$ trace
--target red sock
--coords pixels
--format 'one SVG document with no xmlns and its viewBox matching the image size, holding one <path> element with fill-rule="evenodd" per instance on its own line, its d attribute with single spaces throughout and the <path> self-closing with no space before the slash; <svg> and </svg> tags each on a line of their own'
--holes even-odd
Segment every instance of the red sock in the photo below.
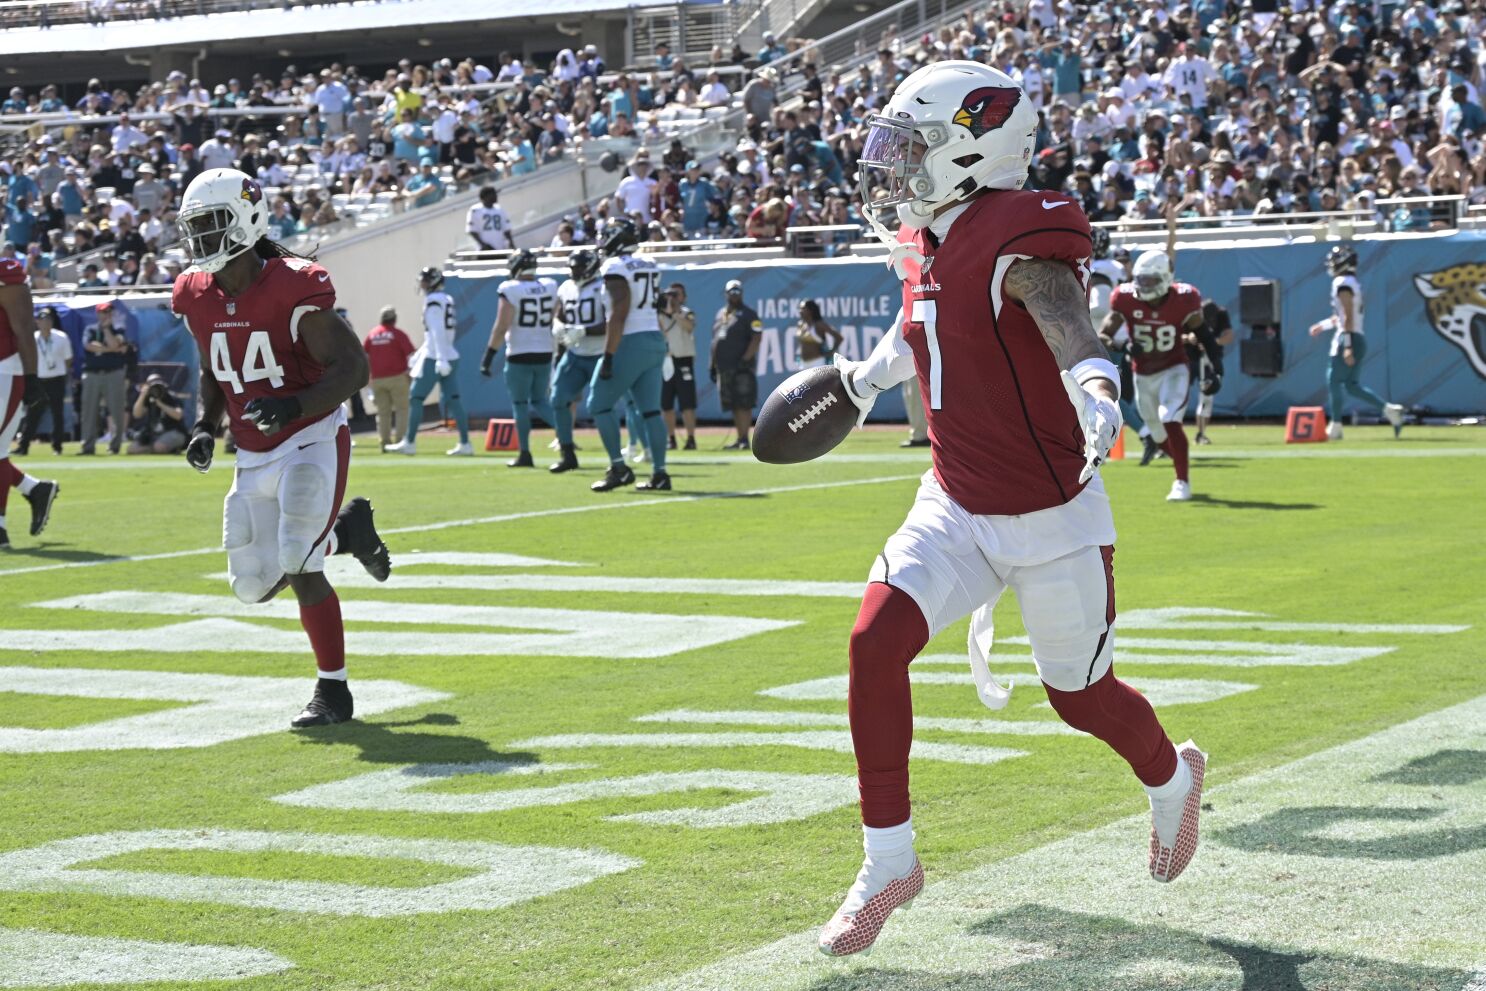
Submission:
<svg viewBox="0 0 1486 991">
<path fill-rule="evenodd" d="M 11 487 L 19 485 L 23 477 L 23 473 L 13 465 L 10 458 L 0 458 L 0 516 L 4 515 L 8 502 L 8 496 Z"/>
<path fill-rule="evenodd" d="M 1127 761 L 1143 784 L 1155 787 L 1167 783 L 1177 771 L 1176 752 L 1149 703 L 1139 692 L 1116 678 L 1112 668 L 1099 681 L 1081 691 L 1065 692 L 1043 684 L 1052 705 L 1066 724 L 1103 740 Z"/>
<path fill-rule="evenodd" d="M 857 761 L 862 814 L 864 825 L 881 829 L 906 822 L 910 812 L 908 763 L 912 737 L 912 702 L 907 668 L 929 639 L 927 624 L 918 606 L 907 593 L 881 582 L 869 583 L 850 640 L 850 675 L 848 705 L 853 743 Z"/>
<path fill-rule="evenodd" d="M 1160 446 L 1172 459 L 1177 480 L 1188 481 L 1189 445 L 1182 424 L 1178 422 L 1167 422 L 1162 424 L 1167 434 L 1167 440 Z"/>
<path fill-rule="evenodd" d="M 344 630 L 339 602 L 337 594 L 332 590 L 326 598 L 311 606 L 300 605 L 301 621 L 310 641 L 316 659 L 319 676 L 345 680 L 345 663 Z"/>
</svg>

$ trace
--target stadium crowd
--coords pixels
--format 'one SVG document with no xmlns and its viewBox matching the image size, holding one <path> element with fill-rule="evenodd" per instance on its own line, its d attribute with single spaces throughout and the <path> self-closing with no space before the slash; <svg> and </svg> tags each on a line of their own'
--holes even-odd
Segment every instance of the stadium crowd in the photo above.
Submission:
<svg viewBox="0 0 1486 991">
<path fill-rule="evenodd" d="M 13 87 L 0 107 L 0 116 L 57 115 L 0 158 L 0 192 L 5 256 L 24 258 L 36 289 L 51 288 L 55 260 L 91 252 L 98 256 L 80 271 L 83 286 L 169 284 L 181 265 L 160 251 L 175 240 L 174 212 L 186 184 L 204 169 L 232 166 L 258 178 L 270 196 L 272 236 L 282 239 L 334 225 L 342 219 L 338 207 L 379 201 L 399 210 L 431 205 L 456 187 L 526 174 L 570 155 L 573 147 L 607 136 L 656 139 L 661 134 L 659 114 L 669 108 L 722 106 L 732 101 L 728 73 L 717 71 L 742 52 L 714 52 L 719 65 L 695 71 L 661 51 L 648 71 L 610 73 L 594 45 L 562 50 L 546 69 L 502 51 L 491 68 L 472 59 L 417 65 L 406 59 L 379 75 L 336 63 L 305 74 L 290 65 L 277 79 L 261 75 L 206 84 L 179 71 L 132 91 L 91 80 L 82 94 L 64 101 L 55 85 Z"/>
<path fill-rule="evenodd" d="M 1043 117 L 1030 185 L 1073 193 L 1096 222 L 1159 221 L 1172 208 L 1181 216 L 1219 218 L 1348 210 L 1401 231 L 1444 224 L 1449 213 L 1422 202 L 1378 205 L 1380 200 L 1455 195 L 1486 204 L 1486 114 L 1480 98 L 1486 6 L 1483 2 L 1278 4 L 1273 0 L 1170 2 L 1162 0 L 1034 1 L 990 5 L 916 39 L 884 34 L 876 58 L 850 71 L 803 62 L 789 75 L 786 100 L 777 70 L 766 66 L 740 92 L 748 123 L 738 145 L 707 171 L 681 160 L 631 165 L 631 175 L 650 186 L 650 201 L 622 187 L 616 204 L 651 225 L 651 238 L 778 237 L 789 227 L 858 222 L 853 183 L 867 116 L 881 108 L 898 81 L 923 64 L 946 58 L 979 60 L 1002 69 L 1021 83 Z"/>
</svg>

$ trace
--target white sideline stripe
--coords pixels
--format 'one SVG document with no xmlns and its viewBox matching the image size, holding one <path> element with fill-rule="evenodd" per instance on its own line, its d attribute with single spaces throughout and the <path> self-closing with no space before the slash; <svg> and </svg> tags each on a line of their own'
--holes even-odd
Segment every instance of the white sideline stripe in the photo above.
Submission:
<svg viewBox="0 0 1486 991">
<path fill-rule="evenodd" d="M 1362 624 L 1331 622 L 1295 622 L 1273 621 L 1265 618 L 1270 614 L 1213 607 L 1194 607 L 1179 606 L 1130 610 L 1119 615 L 1117 623 L 1120 630 L 1165 630 L 1169 631 L 1230 629 L 1269 632 L 1313 632 L 1335 634 L 1450 634 L 1470 630 L 1470 625 L 1432 624 Z"/>
<path fill-rule="evenodd" d="M 1381 646 L 1346 647 L 1292 643 L 1268 643 L 1256 641 L 1220 641 L 1134 637 L 1119 634 L 1116 638 L 1116 657 L 1120 663 L 1205 665 L 1243 667 L 1268 666 L 1323 666 L 1347 664 L 1380 656 L 1395 651 L 1395 647 Z M 1030 646 L 1029 637 L 1007 637 L 997 643 Z M 1181 653 L 1151 653 L 1151 651 L 1164 651 Z"/>
<path fill-rule="evenodd" d="M 1486 966 L 1477 971 L 1462 989 L 1462 991 L 1486 991 Z"/>
<path fill-rule="evenodd" d="M 64 728 L 44 729 L 0 727 L 0 753 L 51 753 L 96 750 L 198 748 L 256 735 L 284 732 L 292 709 L 303 698 L 309 679 L 209 674 L 190 674 L 167 671 L 0 666 L 0 687 L 9 692 L 53 696 L 183 702 L 191 705 Z M 375 715 L 399 708 L 449 699 L 447 693 L 387 680 L 357 680 L 355 688 L 357 715 Z"/>
<path fill-rule="evenodd" d="M 641 865 L 642 861 L 597 850 L 461 841 L 391 838 L 363 835 L 227 830 L 158 830 L 80 836 L 0 854 L 0 890 L 27 892 L 72 892 L 372 918 L 501 908 L 574 887 Z M 240 853 L 276 852 L 368 858 L 405 859 L 475 870 L 472 875 L 446 882 L 404 888 L 352 883 L 273 880 L 82 867 L 78 866 L 117 855 L 149 850 L 222 851 Z"/>
<path fill-rule="evenodd" d="M 264 950 L 224 945 L 196 945 L 65 934 L 25 929 L 0 928 L 0 988 L 64 987 L 79 984 L 125 984 L 245 979 L 293 969 L 294 963 Z"/>
<path fill-rule="evenodd" d="M 1256 689 L 1257 685 L 1228 681 L 1168 678 L 1121 678 L 1139 691 L 1155 706 L 1206 703 Z M 758 695 L 793 701 L 846 701 L 848 688 L 848 675 L 829 676 L 761 690 Z M 953 672 L 930 671 L 918 672 L 910 669 L 910 684 L 922 686 L 973 686 L 974 682 L 968 670 Z M 996 677 L 1003 683 L 1040 689 L 1041 682 L 1036 674 L 997 672 Z M 966 667 L 964 658 L 956 658 L 957 666 Z M 1017 659 L 1030 663 L 1030 657 Z M 915 726 L 922 722 L 916 717 Z"/>
<path fill-rule="evenodd" d="M 824 713 L 797 711 L 744 710 L 708 711 L 678 709 L 636 717 L 634 721 L 644 723 L 665 723 L 796 727 L 814 726 L 849 727 L 849 718 L 845 712 Z M 914 716 L 914 730 L 936 730 L 969 734 L 1038 735 L 1081 735 L 1078 731 L 1059 721 L 1047 720 L 1033 720 L 1025 721 Z"/>
<path fill-rule="evenodd" d="M 922 476 L 915 474 L 886 476 L 717 493 L 633 499 L 578 506 L 556 508 L 416 525 L 378 530 L 382 535 L 429 532 L 465 526 L 499 523 L 526 519 L 711 500 L 794 493 L 861 485 L 917 480 Z M 156 554 L 123 556 L 90 561 L 66 562 L 0 570 L 0 577 L 51 571 L 92 567 L 109 564 L 142 562 L 190 556 L 221 553 L 220 546 Z"/>
<path fill-rule="evenodd" d="M 699 748 L 757 746 L 770 747 L 790 747 L 847 754 L 855 753 L 849 733 L 808 731 L 796 733 L 753 733 L 739 732 L 705 733 L 597 734 L 570 734 L 534 737 L 511 742 L 509 746 L 518 747 L 563 749 L 620 747 L 625 748 L 671 747 Z M 1024 751 L 1002 748 L 924 742 L 916 739 L 912 746 L 912 756 L 922 759 L 977 765 L 987 765 L 1026 755 Z"/>
<path fill-rule="evenodd" d="M 593 567 L 581 562 L 563 561 L 499 552 L 418 551 L 398 553 L 395 563 L 398 568 L 423 566 L 488 567 Z M 338 576 L 340 572 L 364 574 L 364 570 L 358 562 L 346 556 L 336 556 L 326 560 L 326 572 Z"/>
<path fill-rule="evenodd" d="M 337 586 L 350 588 L 453 589 L 488 591 L 534 591 L 538 592 L 695 594 L 752 597 L 824 597 L 860 599 L 866 583 L 761 579 L 756 580 L 650 577 L 581 576 L 534 574 L 466 574 L 406 575 L 395 571 L 387 583 L 379 585 L 372 576 L 359 569 L 336 576 Z"/>
<path fill-rule="evenodd" d="M 977 986 L 994 987 L 1006 968 L 1046 965 L 1048 971 L 1016 974 L 1018 986 L 1109 987 L 1121 982 L 1095 960 L 1085 972 L 1074 958 L 1051 959 L 1038 944 L 976 932 L 988 916 L 1025 906 L 1118 919 L 1152 931 L 1138 944 L 1112 951 L 1108 965 L 1124 972 L 1140 966 L 1163 975 L 1163 987 L 1236 987 L 1244 976 L 1235 962 L 1214 973 L 1210 953 L 1172 960 L 1163 954 L 1186 939 L 1221 939 L 1309 959 L 1330 953 L 1346 962 L 1356 958 L 1465 971 L 1481 971 L 1480 886 L 1469 882 L 1486 871 L 1486 848 L 1465 849 L 1437 857 L 1363 859 L 1234 846 L 1223 837 L 1274 816 L 1339 805 L 1371 810 L 1424 807 L 1434 814 L 1423 822 L 1390 824 L 1388 837 L 1476 828 L 1486 814 L 1486 792 L 1476 785 L 1400 785 L 1375 777 L 1442 751 L 1480 748 L 1486 716 L 1486 695 L 1341 745 L 1205 790 L 1215 799 L 1196 860 L 1177 884 L 1152 884 L 1145 871 L 1149 815 L 1141 813 L 930 883 L 909 913 L 895 913 L 859 987 L 892 987 L 871 980 L 871 967 L 911 975 L 928 988 L 974 973 Z M 708 991 L 743 987 L 753 991 L 796 991 L 850 978 L 854 971 L 826 962 L 816 949 L 817 929 L 809 929 L 650 985 L 646 991 Z M 851 879 L 844 863 L 840 889 L 815 892 L 823 923 Z M 1130 806 L 1145 805 L 1132 781 Z M 1486 973 L 1478 973 L 1465 988 L 1477 991 Z M 1222 757 L 1215 754 L 1211 767 L 1223 775 Z M 1336 836 L 1342 842 L 1375 838 Z"/>
<path fill-rule="evenodd" d="M 585 765 L 512 765 L 503 761 L 466 764 L 423 764 L 372 772 L 274 797 L 273 801 L 292 806 L 327 809 L 448 814 L 480 814 L 589 801 L 720 790 L 755 794 L 750 798 L 715 808 L 685 808 L 607 815 L 605 820 L 710 828 L 769 824 L 803 819 L 858 801 L 858 790 L 853 776 L 721 770 L 653 773 L 552 785 L 457 793 L 423 790 L 427 786 L 458 777 L 479 775 L 494 779 L 518 773 L 530 778 Z"/>
</svg>

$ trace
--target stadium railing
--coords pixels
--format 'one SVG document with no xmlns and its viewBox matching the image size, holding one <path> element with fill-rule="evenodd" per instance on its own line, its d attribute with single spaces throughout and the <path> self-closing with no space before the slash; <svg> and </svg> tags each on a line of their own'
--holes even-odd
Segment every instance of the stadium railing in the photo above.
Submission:
<svg viewBox="0 0 1486 991">
<path fill-rule="evenodd" d="M 49 28 L 53 26 L 79 24 L 102 24 L 124 20 L 155 20 L 216 13 L 285 8 L 286 0 L 150 0 L 144 3 L 100 3 L 95 0 L 8 0 L 0 9 L 0 29 L 19 27 Z M 315 0 L 316 5 L 352 3 L 357 0 Z M 301 6 L 296 0 L 288 0 L 287 6 Z"/>
<path fill-rule="evenodd" d="M 879 50 L 894 40 L 909 41 L 963 16 L 968 12 L 987 7 L 985 0 L 958 2 L 951 0 L 902 0 L 856 22 L 821 39 L 810 41 L 781 58 L 767 63 L 784 82 L 793 73 L 801 72 L 804 63 L 813 62 L 822 76 L 835 71 L 845 73 L 874 58 Z M 809 0 L 795 0 L 803 5 Z"/>
</svg>

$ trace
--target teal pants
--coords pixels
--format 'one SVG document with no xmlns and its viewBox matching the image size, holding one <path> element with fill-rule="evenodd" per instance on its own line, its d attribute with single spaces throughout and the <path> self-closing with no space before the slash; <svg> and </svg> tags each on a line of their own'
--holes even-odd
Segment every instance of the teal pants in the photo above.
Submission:
<svg viewBox="0 0 1486 991">
<path fill-rule="evenodd" d="M 532 427 L 532 414 L 536 413 L 546 422 L 556 425 L 556 416 L 548 400 L 551 371 L 550 360 L 539 363 L 512 363 L 508 355 L 504 368 L 504 378 L 513 406 L 513 412 L 518 435 L 519 448 L 522 453 L 529 453 L 529 438 Z"/>
<path fill-rule="evenodd" d="M 596 366 L 589 386 L 588 407 L 595 420 L 606 451 L 612 464 L 623 464 L 619 418 L 616 407 L 623 396 L 632 389 L 637 410 L 632 409 L 631 416 L 638 412 L 645 422 L 647 443 L 656 471 L 664 471 L 666 466 L 666 428 L 660 414 L 661 371 L 667 351 L 664 335 L 657 331 L 624 335 L 613 358 L 611 378 L 602 379 Z"/>
<path fill-rule="evenodd" d="M 1359 334 L 1352 334 L 1352 343 L 1355 362 L 1349 368 L 1340 353 L 1330 356 L 1327 374 L 1329 395 L 1328 422 L 1339 423 L 1343 417 L 1345 396 L 1349 395 L 1370 407 L 1376 412 L 1381 413 L 1385 405 L 1385 400 L 1374 392 L 1361 384 L 1359 379 L 1361 367 L 1366 354 L 1366 338 Z"/>
<path fill-rule="evenodd" d="M 436 373 L 436 361 L 426 357 L 419 377 L 414 381 L 411 392 L 406 440 L 414 441 L 421 422 L 424 403 L 435 385 L 440 385 L 444 404 L 449 416 L 456 423 L 461 443 L 468 443 L 469 439 L 467 417 L 460 397 L 457 377 L 459 360 L 452 361 L 450 375 L 440 377 Z"/>
<path fill-rule="evenodd" d="M 554 426 L 560 444 L 570 447 L 573 443 L 573 415 L 570 407 L 572 402 L 580 396 L 592 377 L 599 361 L 599 356 L 581 356 L 570 350 L 564 352 L 558 363 L 551 385 L 550 396 Z"/>
</svg>

